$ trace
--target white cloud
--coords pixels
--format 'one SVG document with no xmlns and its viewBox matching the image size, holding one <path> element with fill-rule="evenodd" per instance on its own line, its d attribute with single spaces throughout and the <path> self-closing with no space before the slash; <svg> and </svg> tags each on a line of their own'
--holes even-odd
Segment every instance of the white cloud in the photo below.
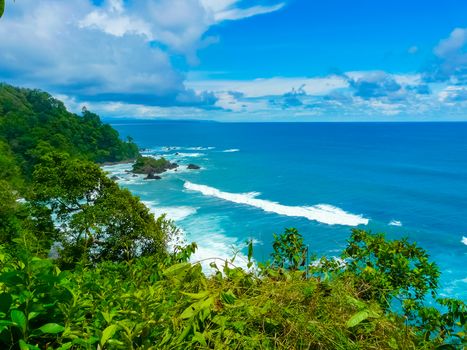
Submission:
<svg viewBox="0 0 467 350">
<path fill-rule="evenodd" d="M 136 1 L 106 0 L 102 6 L 97 6 L 90 0 L 50 0 L 44 1 L 22 0 L 9 7 L 8 16 L 3 17 L 0 27 L 0 79 L 13 84 L 33 87 L 92 100 L 129 101 L 160 105 L 201 103 L 206 94 L 197 96 L 184 86 L 184 74 L 176 70 L 171 63 L 173 54 L 182 54 L 192 63 L 197 62 L 196 54 L 199 49 L 216 41 L 216 38 L 205 37 L 205 32 L 219 21 L 214 18 L 219 11 L 231 10 L 237 7 L 238 1 L 220 1 L 222 6 L 215 5 L 213 1 L 189 0 L 140 0 Z"/>
<path fill-rule="evenodd" d="M 440 41 L 438 45 L 435 47 L 434 52 L 438 57 L 445 57 L 457 52 L 459 50 L 467 43 L 467 28 L 455 28 L 451 33 L 449 37 Z"/>
<path fill-rule="evenodd" d="M 92 28 L 99 29 L 105 33 L 120 37 L 126 34 L 136 34 L 145 36 L 147 40 L 152 40 L 153 36 L 151 32 L 150 25 L 142 19 L 135 16 L 129 16 L 124 13 L 124 5 L 122 0 L 109 0 L 105 8 L 96 9 L 86 15 L 85 18 L 78 22 L 81 28 Z"/>
<path fill-rule="evenodd" d="M 453 84 L 467 84 L 467 28 L 456 28 L 451 33 L 449 37 L 440 41 L 433 51 L 437 58 L 437 60 L 430 69 L 425 74 L 425 80 L 430 82 L 437 81 L 448 81 Z"/>
<path fill-rule="evenodd" d="M 222 11 L 217 12 L 214 17 L 216 21 L 231 20 L 236 20 L 250 17 L 255 16 L 260 14 L 264 14 L 274 12 L 284 7 L 286 3 L 282 3 L 271 6 L 255 6 L 243 9 L 239 8 L 233 8 Z"/>
<path fill-rule="evenodd" d="M 314 78 L 298 77 L 290 77 L 292 78 L 281 77 L 247 80 L 212 80 L 186 81 L 187 86 L 197 91 L 209 90 L 210 91 L 234 91 L 242 93 L 247 97 L 255 97 L 281 95 L 285 94 L 296 88 L 302 87 L 305 92 L 310 95 L 325 95 L 336 89 L 348 87 L 348 83 L 343 77 L 337 76 L 329 76 L 327 77 Z"/>
</svg>

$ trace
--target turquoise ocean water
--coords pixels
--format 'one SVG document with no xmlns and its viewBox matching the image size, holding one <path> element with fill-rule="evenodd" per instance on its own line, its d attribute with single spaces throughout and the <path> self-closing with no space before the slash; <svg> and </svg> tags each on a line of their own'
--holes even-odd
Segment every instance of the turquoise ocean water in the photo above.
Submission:
<svg viewBox="0 0 467 350">
<path fill-rule="evenodd" d="M 114 121 L 113 126 L 124 136 L 132 136 L 146 154 L 165 157 L 180 164 L 180 169 L 163 174 L 163 179 L 146 181 L 125 172 L 130 165 L 118 165 L 104 168 L 120 178 L 119 183 L 142 198 L 155 214 L 167 213 L 183 231 L 188 241 L 196 241 L 200 248 L 193 260 L 214 257 L 224 258 L 232 256 L 234 250 L 241 249 L 236 262 L 244 265 L 244 243 L 247 238 L 254 238 L 256 260 L 267 260 L 271 251 L 272 233 L 280 232 L 286 227 L 296 227 L 303 235 L 312 252 L 336 256 L 345 246 L 351 228 L 357 226 L 384 233 L 393 238 L 407 236 L 426 249 L 443 270 L 441 295 L 467 299 L 467 123 L 241 123 Z M 200 170 L 185 169 L 190 162 L 201 166 Z"/>
</svg>

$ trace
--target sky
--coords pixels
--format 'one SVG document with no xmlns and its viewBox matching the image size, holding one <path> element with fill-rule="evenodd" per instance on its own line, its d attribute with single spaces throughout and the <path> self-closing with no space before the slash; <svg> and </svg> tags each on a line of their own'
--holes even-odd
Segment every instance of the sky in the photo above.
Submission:
<svg viewBox="0 0 467 350">
<path fill-rule="evenodd" d="M 0 22 L 0 81 L 17 86 L 43 89 L 63 101 L 71 111 L 78 112 L 84 106 L 106 118 L 187 119 L 229 121 L 467 121 L 467 0 L 457 0 L 163 0 L 6 0 L 6 11 Z"/>
</svg>

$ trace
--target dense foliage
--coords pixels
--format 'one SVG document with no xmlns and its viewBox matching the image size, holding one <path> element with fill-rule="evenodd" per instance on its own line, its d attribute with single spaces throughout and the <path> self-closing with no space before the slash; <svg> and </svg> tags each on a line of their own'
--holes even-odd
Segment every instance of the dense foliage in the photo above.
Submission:
<svg viewBox="0 0 467 350">
<path fill-rule="evenodd" d="M 114 162 L 138 157 L 138 147 L 130 140 L 125 142 L 119 139 L 118 132 L 109 125 L 102 123 L 98 116 L 83 108 L 83 115 L 79 116 L 67 111 L 63 103 L 45 92 L 38 90 L 25 89 L 13 87 L 5 84 L 0 84 L 0 146 L 3 150 L 2 142 L 7 144 L 17 159 L 17 164 L 23 169 L 25 176 L 30 176 L 34 166 L 42 155 L 52 150 L 65 152 L 73 156 L 97 162 Z"/>
<path fill-rule="evenodd" d="M 0 92 L 0 349 L 369 349 L 461 349 L 466 343 L 466 307 L 462 301 L 450 299 L 437 299 L 436 291 L 439 271 L 423 249 L 403 239 L 392 241 L 362 230 L 353 230 L 346 248 L 338 259 L 310 257 L 302 236 L 293 227 L 274 237 L 270 262 L 256 263 L 253 259 L 253 243 L 249 242 L 247 268 L 238 267 L 235 259 L 222 262 L 212 259 L 210 275 L 202 272 L 201 262 L 189 261 L 197 244 L 181 245 L 176 239 L 179 231 L 163 217 L 156 219 L 137 198 L 108 178 L 94 161 L 125 159 L 138 153 L 134 144 L 119 142 L 117 132 L 101 123 L 97 116 L 85 111 L 82 118 L 68 113 L 60 102 L 39 91 L 18 89 L 3 85 Z M 87 135 L 92 124 L 98 131 Z M 148 162 L 139 158 L 136 164 Z M 166 160 L 154 160 L 158 165 Z"/>
</svg>

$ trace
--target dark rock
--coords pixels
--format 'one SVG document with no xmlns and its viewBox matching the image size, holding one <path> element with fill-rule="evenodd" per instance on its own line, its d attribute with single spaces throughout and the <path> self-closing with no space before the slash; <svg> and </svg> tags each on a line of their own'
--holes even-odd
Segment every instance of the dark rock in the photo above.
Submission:
<svg viewBox="0 0 467 350">
<path fill-rule="evenodd" d="M 138 177 L 138 175 L 134 174 L 133 173 L 132 177 Z"/>
<path fill-rule="evenodd" d="M 150 157 L 139 157 L 133 166 L 133 173 L 144 174 L 148 175 L 149 174 L 160 174 L 165 172 L 165 171 L 177 168 L 179 165 L 175 163 L 171 163 L 171 162 L 162 157 L 157 159 Z"/>
<path fill-rule="evenodd" d="M 117 176 L 115 175 L 110 178 L 113 180 L 117 180 L 121 179 Z"/>
<path fill-rule="evenodd" d="M 155 173 L 150 173 L 146 176 L 145 180 L 160 180 L 161 178 L 160 176 L 153 174 Z"/>
<path fill-rule="evenodd" d="M 189 164 L 187 167 L 187 168 L 192 170 L 196 170 L 200 169 L 200 166 L 193 164 Z"/>
</svg>

